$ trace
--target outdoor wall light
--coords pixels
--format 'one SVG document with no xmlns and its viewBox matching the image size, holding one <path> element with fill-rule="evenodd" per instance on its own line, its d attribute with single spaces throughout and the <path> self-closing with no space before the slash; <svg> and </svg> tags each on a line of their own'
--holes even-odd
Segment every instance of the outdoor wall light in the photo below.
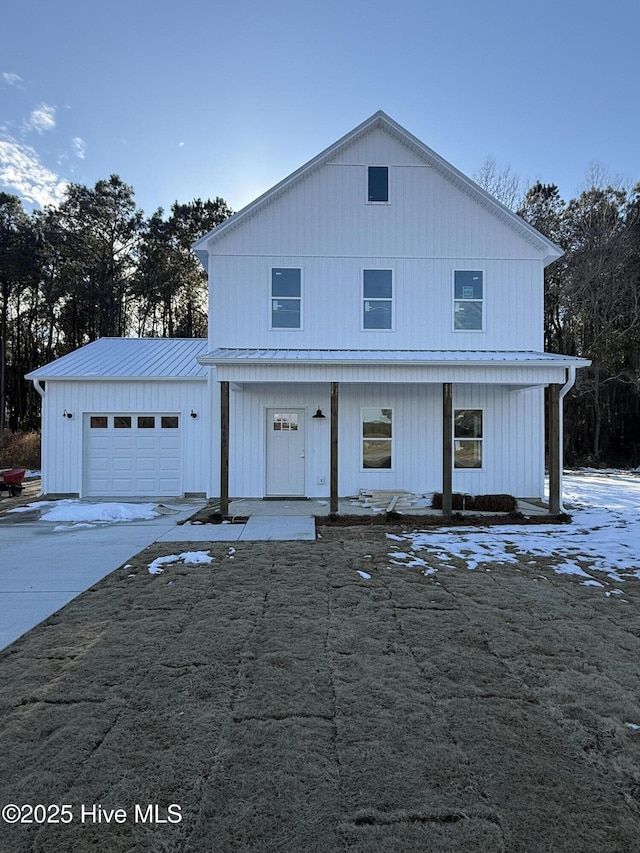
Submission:
<svg viewBox="0 0 640 853">
<path fill-rule="evenodd" d="M 73 414 L 69 412 L 65 409 L 62 416 L 68 419 L 72 419 L 73 418 Z"/>
<path fill-rule="evenodd" d="M 318 408 L 316 412 L 312 417 L 314 419 L 325 419 L 326 416 L 325 416 L 320 408 Z"/>
<path fill-rule="evenodd" d="M 198 418 L 198 413 L 196 412 L 192 409 L 190 413 L 191 418 L 196 419 Z"/>
</svg>

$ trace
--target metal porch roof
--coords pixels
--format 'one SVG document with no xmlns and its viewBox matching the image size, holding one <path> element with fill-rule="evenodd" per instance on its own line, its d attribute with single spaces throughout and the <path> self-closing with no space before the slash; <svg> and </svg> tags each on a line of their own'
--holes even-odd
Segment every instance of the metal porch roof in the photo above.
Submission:
<svg viewBox="0 0 640 853">
<path fill-rule="evenodd" d="M 447 365 L 453 364 L 484 365 L 494 364 L 525 366 L 567 366 L 582 367 L 590 365 L 590 361 L 578 357 L 531 351 L 466 351 L 416 350 L 292 349 L 269 349 L 219 348 L 198 356 L 198 362 L 204 365 L 227 364 L 279 364 L 295 362 L 309 364 L 390 364 Z"/>
</svg>

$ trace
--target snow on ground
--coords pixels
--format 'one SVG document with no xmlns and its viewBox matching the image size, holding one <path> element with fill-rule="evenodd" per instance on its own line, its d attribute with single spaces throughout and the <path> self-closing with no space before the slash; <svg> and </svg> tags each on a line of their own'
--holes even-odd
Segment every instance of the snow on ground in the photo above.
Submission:
<svg viewBox="0 0 640 853">
<path fill-rule="evenodd" d="M 209 564 L 214 561 L 208 552 L 201 551 L 185 552 L 179 555 L 169 555 L 158 558 L 148 565 L 148 572 L 155 575 L 160 574 L 164 571 L 162 566 L 175 563 L 181 561 L 186 565 L 203 564 Z"/>
<path fill-rule="evenodd" d="M 24 506 L 15 508 L 8 511 L 10 513 L 27 512 L 35 509 L 41 510 L 40 521 L 70 522 L 78 526 L 90 523 L 110 523 L 153 519 L 159 515 L 155 505 L 151 503 L 117 503 L 113 502 L 95 503 L 87 503 L 73 499 L 52 501 L 36 501 Z M 70 529 L 61 525 L 54 530 Z"/>
<path fill-rule="evenodd" d="M 574 521 L 567 525 L 508 525 L 491 527 L 443 528 L 427 532 L 407 533 L 400 537 L 389 534 L 388 538 L 411 544 L 411 553 L 399 550 L 389 553 L 393 565 L 413 566 L 426 565 L 415 552 L 423 550 L 446 566 L 452 557 L 458 558 L 471 570 L 481 567 L 488 572 L 498 564 L 517 563 L 523 556 L 550 558 L 555 573 L 581 576 L 585 586 L 603 587 L 602 579 L 619 584 L 628 579 L 640 579 L 640 477 L 637 473 L 618 471 L 582 471 L 564 476 L 564 502 Z M 614 588 L 605 595 L 620 594 L 620 590 Z M 434 574 L 435 569 L 427 569 L 424 574 Z"/>
</svg>

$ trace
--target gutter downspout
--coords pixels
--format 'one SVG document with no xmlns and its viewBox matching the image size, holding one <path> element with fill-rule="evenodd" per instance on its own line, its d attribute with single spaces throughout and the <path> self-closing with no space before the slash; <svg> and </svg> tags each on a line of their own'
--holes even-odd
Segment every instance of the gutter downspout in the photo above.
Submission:
<svg viewBox="0 0 640 853">
<path fill-rule="evenodd" d="M 559 478 L 560 482 L 559 495 L 559 509 L 562 514 L 566 512 L 563 503 L 563 468 L 564 462 L 563 458 L 564 442 L 564 427 L 563 422 L 564 402 L 564 398 L 574 385 L 576 377 L 576 366 L 568 366 L 567 381 L 560 390 L 559 397 Z"/>
<path fill-rule="evenodd" d="M 41 442 L 41 470 L 43 473 L 41 477 L 41 489 L 38 497 L 41 497 L 46 494 L 44 487 L 44 472 L 45 468 L 43 464 L 44 445 Z M 40 383 L 39 378 L 33 378 L 32 381 L 35 389 L 42 398 L 42 405 L 44 411 L 44 404 L 45 390 Z M 41 440 L 42 438 L 42 429 L 41 431 Z M 41 425 L 43 419 L 41 417 Z"/>
</svg>

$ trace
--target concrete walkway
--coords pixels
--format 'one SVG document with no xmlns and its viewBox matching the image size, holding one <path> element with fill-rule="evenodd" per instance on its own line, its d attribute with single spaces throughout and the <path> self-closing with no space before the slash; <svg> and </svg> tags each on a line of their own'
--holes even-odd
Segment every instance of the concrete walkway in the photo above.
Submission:
<svg viewBox="0 0 640 853">
<path fill-rule="evenodd" d="M 186 523 L 162 535 L 157 541 L 174 541 L 178 542 L 193 541 L 201 542 L 214 541 L 271 541 L 316 540 L 315 519 L 309 516 L 285 516 L 261 515 L 251 517 L 244 523 L 202 524 L 194 524 Z"/>
</svg>

